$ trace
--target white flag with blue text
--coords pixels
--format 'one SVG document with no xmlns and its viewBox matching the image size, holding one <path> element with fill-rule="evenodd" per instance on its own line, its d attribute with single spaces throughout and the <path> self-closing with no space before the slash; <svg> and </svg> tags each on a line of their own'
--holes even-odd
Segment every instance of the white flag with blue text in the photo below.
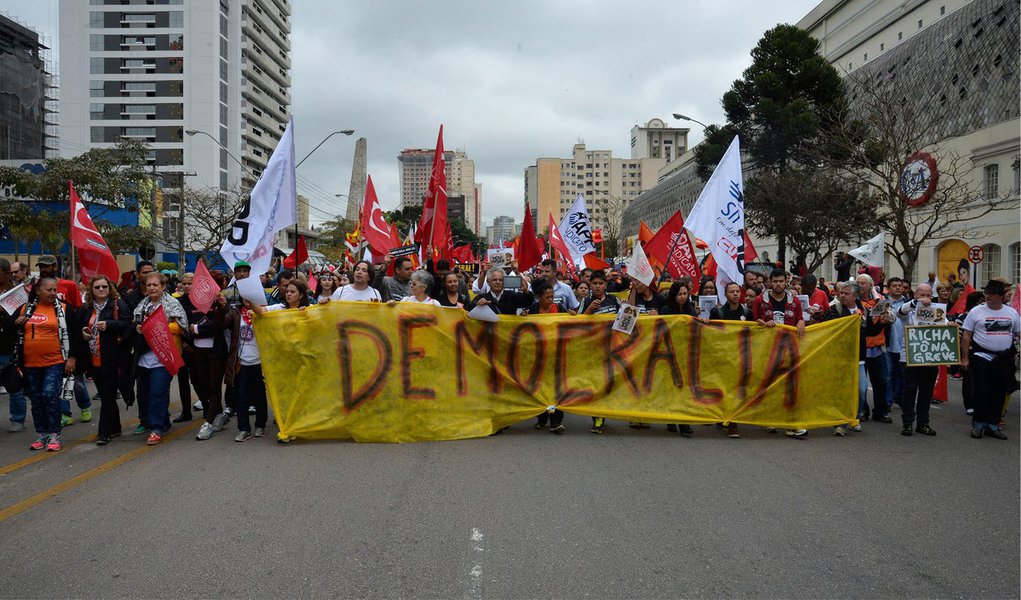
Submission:
<svg viewBox="0 0 1021 600">
<path fill-rule="evenodd" d="M 562 219 L 558 227 L 562 238 L 571 254 L 571 260 L 581 268 L 585 268 L 584 255 L 596 250 L 593 240 L 591 222 L 583 194 L 578 194 L 576 200 Z"/>
<path fill-rule="evenodd" d="M 718 266 L 717 281 L 724 283 L 718 287 L 722 294 L 726 281 L 742 282 L 744 270 L 744 221 L 743 188 L 739 139 L 735 137 L 701 193 L 686 219 L 685 226 L 696 237 L 706 242 Z"/>
<path fill-rule="evenodd" d="M 267 165 L 238 216 L 232 225 L 220 250 L 221 256 L 232 269 L 237 261 L 247 261 L 251 267 L 251 276 L 256 277 L 268 271 L 273 257 L 273 242 L 277 232 L 297 222 L 297 201 L 292 119 L 288 124 Z"/>
</svg>

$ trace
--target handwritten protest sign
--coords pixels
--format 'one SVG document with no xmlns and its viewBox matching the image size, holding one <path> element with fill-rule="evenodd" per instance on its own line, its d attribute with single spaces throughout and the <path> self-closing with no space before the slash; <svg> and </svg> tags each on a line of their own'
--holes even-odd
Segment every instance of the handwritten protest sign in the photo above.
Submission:
<svg viewBox="0 0 1021 600">
<path fill-rule="evenodd" d="M 959 328 L 954 324 L 946 325 L 931 325 L 911 326 L 905 327 L 906 366 L 915 366 L 955 365 L 960 363 Z"/>
</svg>

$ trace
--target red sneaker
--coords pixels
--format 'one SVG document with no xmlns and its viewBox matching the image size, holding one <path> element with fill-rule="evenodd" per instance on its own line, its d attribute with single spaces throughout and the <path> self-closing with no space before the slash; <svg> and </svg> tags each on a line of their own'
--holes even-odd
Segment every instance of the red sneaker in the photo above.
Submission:
<svg viewBox="0 0 1021 600">
<path fill-rule="evenodd" d="M 36 439 L 30 446 L 30 450 L 36 451 L 45 449 L 49 440 L 49 434 L 38 434 Z"/>
<path fill-rule="evenodd" d="M 50 434 L 49 441 L 45 449 L 50 452 L 55 452 L 61 450 L 62 446 L 61 436 L 58 434 Z"/>
<path fill-rule="evenodd" d="M 158 445 L 162 441 L 162 437 L 159 433 L 151 432 L 146 440 L 146 444 L 151 446 Z"/>
</svg>

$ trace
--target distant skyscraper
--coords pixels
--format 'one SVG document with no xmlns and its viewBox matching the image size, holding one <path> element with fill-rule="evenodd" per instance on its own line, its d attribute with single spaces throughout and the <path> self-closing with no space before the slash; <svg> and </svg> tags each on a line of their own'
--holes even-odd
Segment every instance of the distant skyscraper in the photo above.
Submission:
<svg viewBox="0 0 1021 600">
<path fill-rule="evenodd" d="M 652 118 L 643 126 L 635 125 L 631 131 L 631 159 L 648 158 L 663 158 L 668 163 L 682 155 L 687 149 L 687 137 L 690 128 L 670 127 L 662 120 L 657 118 Z"/>
<path fill-rule="evenodd" d="M 475 201 L 477 195 L 481 199 L 481 186 L 476 194 L 474 161 L 468 158 L 463 151 L 444 151 L 444 159 L 446 164 L 447 196 L 463 196 L 471 201 L 466 201 L 464 216 L 465 223 L 474 231 L 478 231 L 479 206 Z M 417 206 L 422 204 L 426 193 L 431 175 L 434 149 L 406 149 L 398 156 L 400 176 L 401 196 L 401 206 Z"/>
<path fill-rule="evenodd" d="M 0 159 L 40 159 L 49 156 L 55 149 L 55 130 L 51 126 L 52 119 L 47 119 L 55 110 L 52 95 L 52 77 L 46 64 L 47 48 L 40 42 L 38 33 L 0 14 Z"/>
</svg>

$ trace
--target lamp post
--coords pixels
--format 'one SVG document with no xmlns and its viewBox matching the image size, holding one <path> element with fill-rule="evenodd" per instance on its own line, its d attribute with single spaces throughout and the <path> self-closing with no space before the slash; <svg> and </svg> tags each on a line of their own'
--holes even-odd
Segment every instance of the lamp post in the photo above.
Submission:
<svg viewBox="0 0 1021 600">
<path fill-rule="evenodd" d="M 185 217 L 185 199 L 186 177 L 195 176 L 198 174 L 193 171 L 181 172 L 181 185 L 179 191 L 178 222 L 178 267 L 179 273 L 183 275 L 186 271 L 186 258 L 184 245 Z"/>
<path fill-rule="evenodd" d="M 342 134 L 347 136 L 351 136 L 355 131 L 352 129 L 346 129 L 337 131 L 331 133 L 327 136 L 318 144 L 303 158 L 295 165 L 295 169 L 302 164 L 306 160 L 328 140 L 334 136 L 338 134 Z"/>
<path fill-rule="evenodd" d="M 700 125 L 704 128 L 708 128 L 708 125 L 698 120 L 679 113 L 673 113 L 673 118 L 677 120 L 688 121 L 696 123 Z"/>
<path fill-rule="evenodd" d="M 246 172 L 251 176 L 255 177 L 254 173 L 249 169 L 221 143 L 213 136 L 207 132 L 202 130 L 189 129 L 185 131 L 186 135 L 191 136 L 198 134 L 204 135 L 209 138 L 219 147 L 223 150 Z"/>
</svg>

